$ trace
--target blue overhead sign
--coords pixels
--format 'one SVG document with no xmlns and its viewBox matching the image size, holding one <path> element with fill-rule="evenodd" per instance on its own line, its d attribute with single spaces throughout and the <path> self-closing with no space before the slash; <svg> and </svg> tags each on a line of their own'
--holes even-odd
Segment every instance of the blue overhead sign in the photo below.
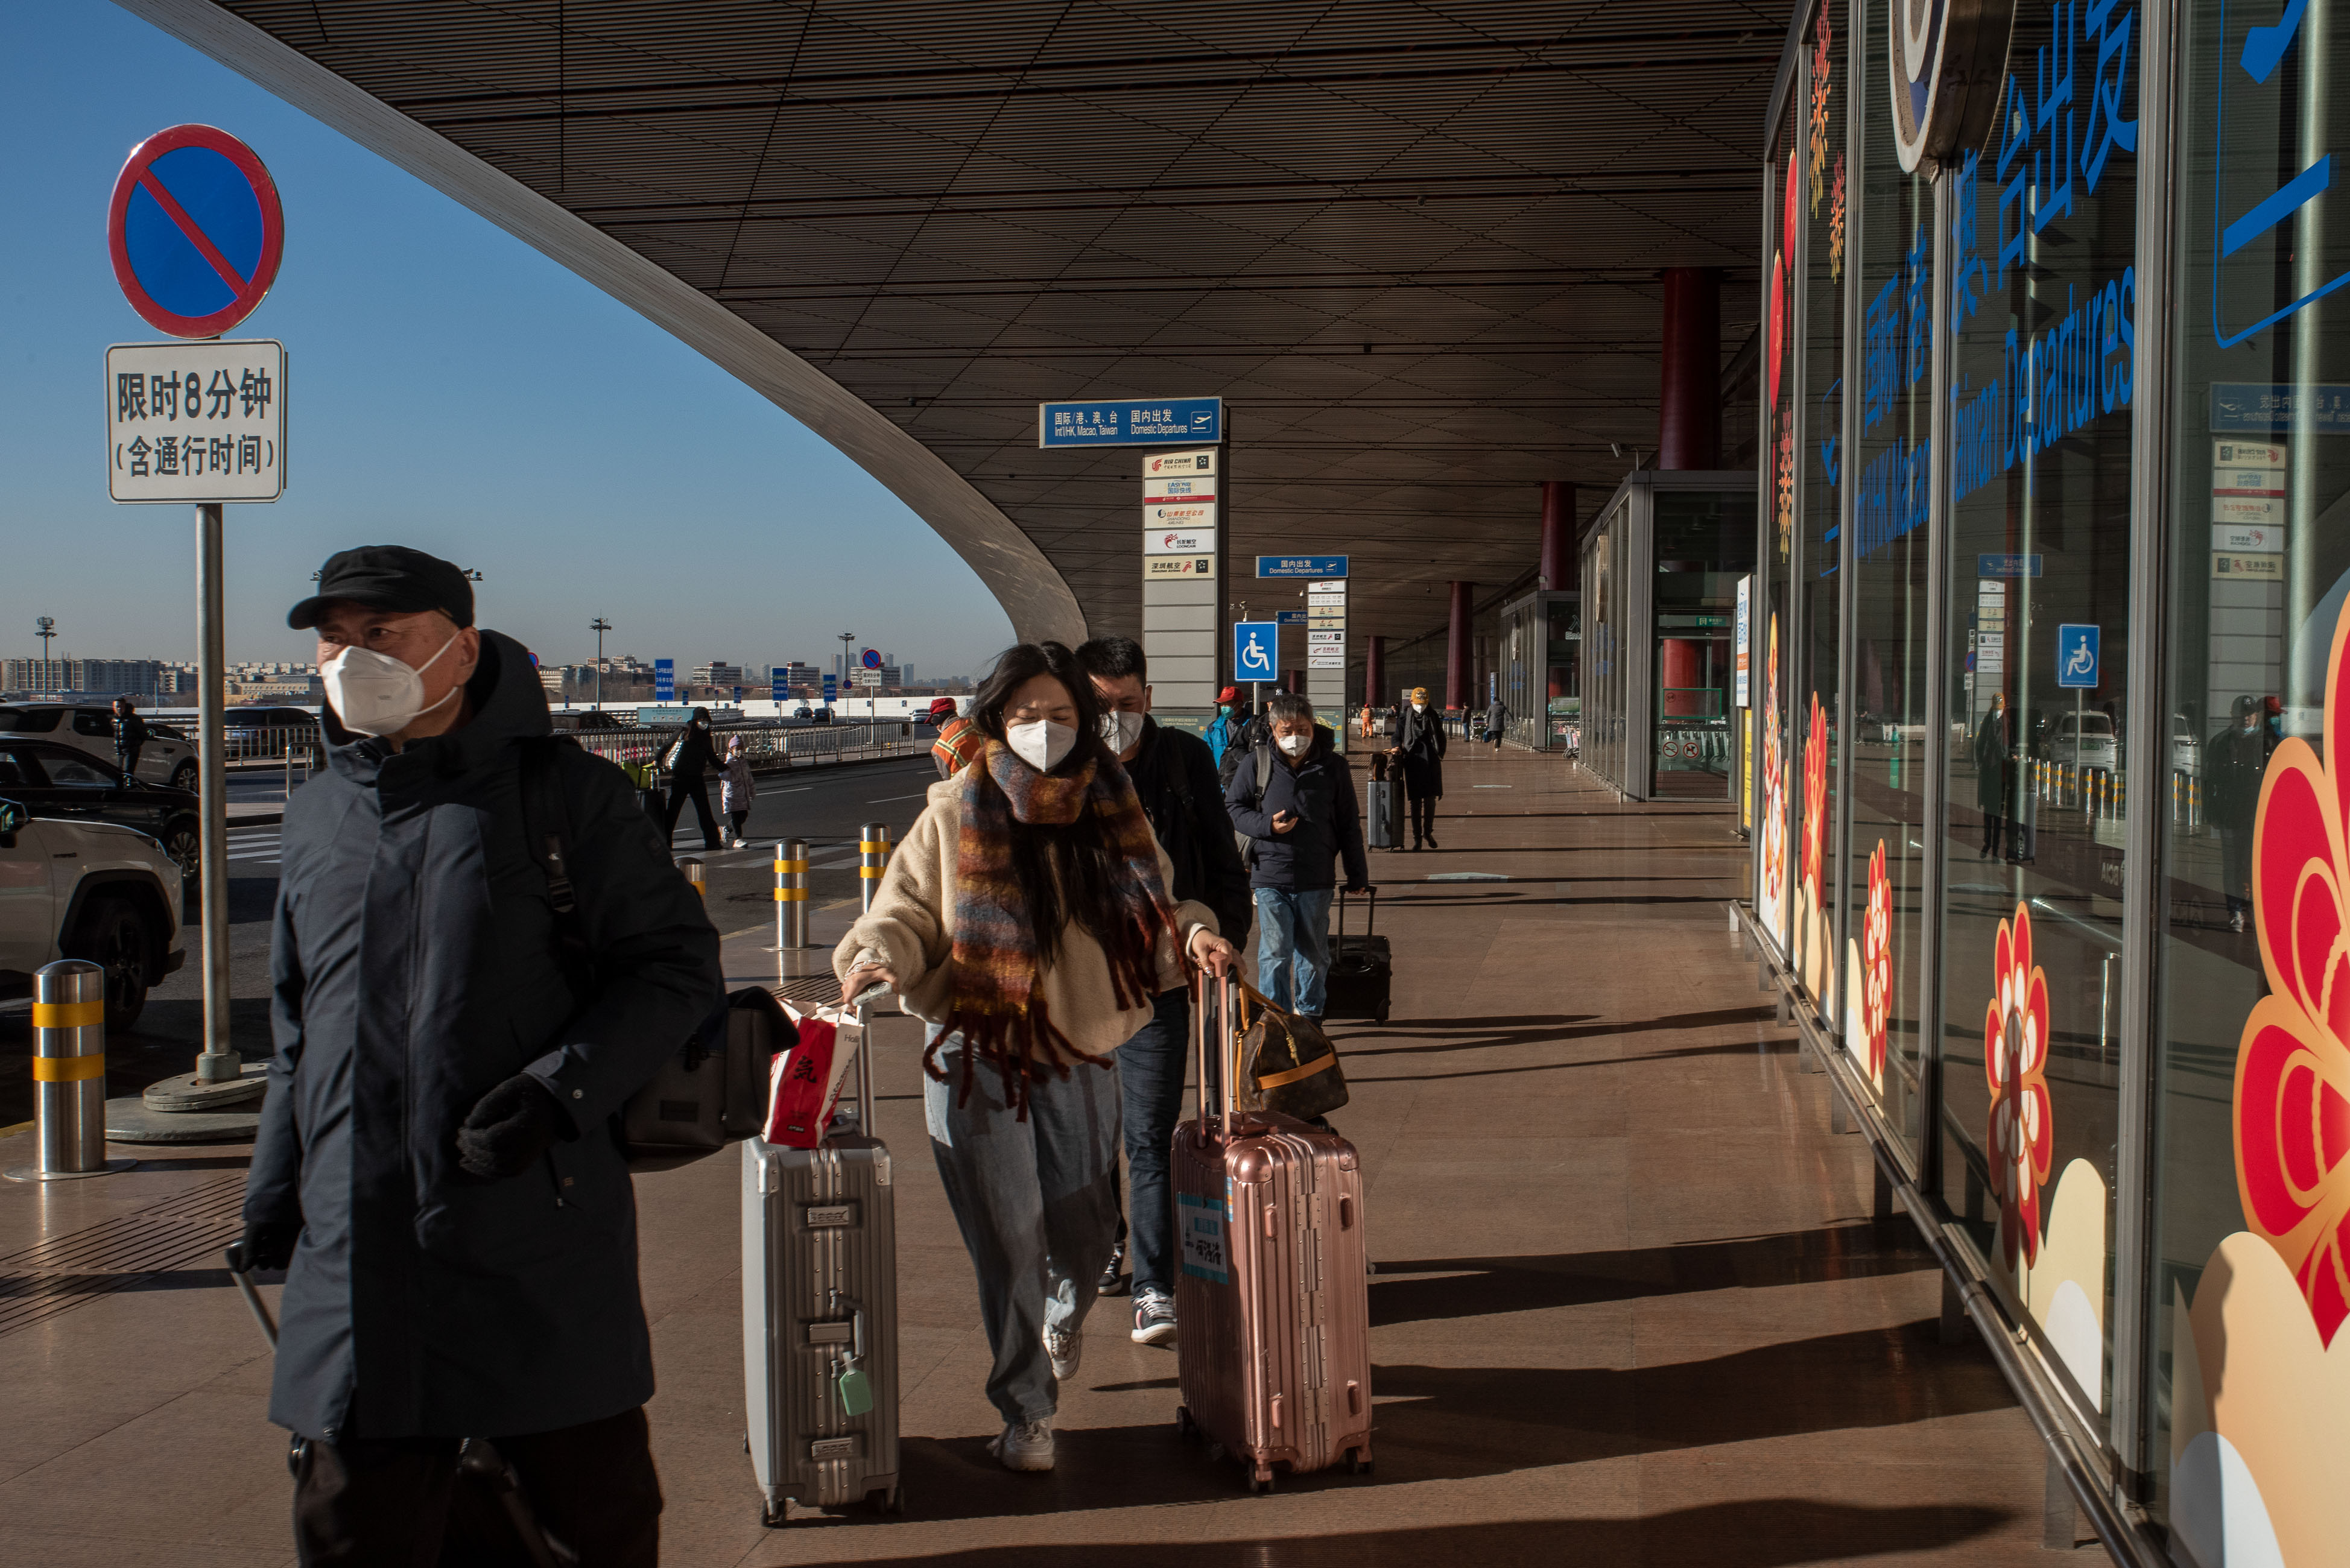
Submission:
<svg viewBox="0 0 2350 1568">
<path fill-rule="evenodd" d="M 1232 670 L 1235 682 L 1258 682 L 1274 680 L 1277 675 L 1278 625 L 1271 621 L 1242 621 L 1234 624 Z"/>
<path fill-rule="evenodd" d="M 1221 398 L 1133 399 L 1039 404 L 1039 446 L 1045 448 L 1175 444 L 1214 444 L 1222 441 Z"/>
<path fill-rule="evenodd" d="M 658 659 L 654 661 L 655 678 L 655 698 L 657 702 L 667 703 L 675 700 L 674 662 L 670 659 Z"/>
<path fill-rule="evenodd" d="M 780 667 L 771 667 L 771 700 L 778 703 L 785 702 L 789 697 L 788 668 Z"/>
<path fill-rule="evenodd" d="M 2093 689 L 2097 686 L 2102 638 L 2099 625 L 2067 623 L 2059 625 L 2057 638 L 2057 685 L 2063 689 Z"/>
<path fill-rule="evenodd" d="M 2039 577 L 2043 576 L 2043 557 L 2038 554 L 1979 554 L 1978 576 L 1987 578 L 2005 578 Z"/>
<path fill-rule="evenodd" d="M 1307 612 L 1301 609 L 1277 611 L 1275 619 L 1279 625 L 1304 625 L 1307 623 Z"/>
<path fill-rule="evenodd" d="M 837 676 L 827 672 L 822 679 L 822 704 L 827 707 L 832 706 L 837 699 Z"/>
<path fill-rule="evenodd" d="M 1336 578 L 1347 576 L 1348 557 L 1344 556 L 1261 556 L 1256 557 L 1256 577 L 1261 578 L 1291 577 Z"/>
</svg>

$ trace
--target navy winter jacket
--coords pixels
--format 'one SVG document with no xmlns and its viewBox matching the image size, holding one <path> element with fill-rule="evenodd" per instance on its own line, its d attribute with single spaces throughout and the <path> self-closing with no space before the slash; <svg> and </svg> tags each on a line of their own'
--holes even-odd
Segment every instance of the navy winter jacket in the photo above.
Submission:
<svg viewBox="0 0 2350 1568">
<path fill-rule="evenodd" d="M 496 1436 L 549 1430 L 620 1413 L 654 1392 L 650 1341 L 639 1293 L 633 1186 L 612 1127 L 615 1114 L 723 996 L 717 933 L 615 765 L 549 741 L 546 701 L 525 649 L 501 634 L 484 631 L 469 723 L 401 750 L 344 731 L 328 710 L 329 767 L 288 801 L 272 956 L 274 1059 L 246 1193 L 247 1220 L 301 1224 L 286 1285 L 269 1416 L 310 1437 Z M 548 1088 L 572 1125 L 536 1168 L 506 1180 L 481 1180 L 458 1167 L 455 1130 L 487 1090 L 525 1071 Z M 575 995 L 561 961 L 544 871 L 529 856 L 520 799 L 519 753 L 525 743 L 546 746 L 567 820 L 568 860 L 593 993 Z"/>
<path fill-rule="evenodd" d="M 1269 778 L 1261 801 L 1256 801 L 1258 751 L 1244 753 L 1225 792 L 1227 810 L 1234 827 L 1253 840 L 1255 864 L 1250 886 L 1286 891 L 1323 890 L 1335 886 L 1334 863 L 1343 857 L 1348 886 L 1362 886 L 1368 880 L 1357 799 L 1347 761 L 1333 748 L 1329 732 L 1319 727 L 1305 757 L 1294 769 L 1269 745 Z M 1285 809 L 1301 819 L 1287 833 L 1274 833 L 1272 815 Z"/>
</svg>

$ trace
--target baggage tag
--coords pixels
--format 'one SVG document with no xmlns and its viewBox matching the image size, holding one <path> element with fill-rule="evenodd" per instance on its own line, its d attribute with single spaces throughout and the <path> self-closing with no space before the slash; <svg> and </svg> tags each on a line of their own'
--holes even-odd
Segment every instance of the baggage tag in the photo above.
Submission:
<svg viewBox="0 0 2350 1568">
<path fill-rule="evenodd" d="M 845 1416 L 853 1418 L 867 1415 L 874 1407 L 874 1397 L 869 1377 L 858 1366 L 865 1353 L 865 1314 L 860 1306 L 852 1313 L 852 1341 L 850 1352 L 840 1363 L 835 1380 L 837 1397 Z M 834 1292 L 836 1302 L 839 1293 Z"/>
</svg>

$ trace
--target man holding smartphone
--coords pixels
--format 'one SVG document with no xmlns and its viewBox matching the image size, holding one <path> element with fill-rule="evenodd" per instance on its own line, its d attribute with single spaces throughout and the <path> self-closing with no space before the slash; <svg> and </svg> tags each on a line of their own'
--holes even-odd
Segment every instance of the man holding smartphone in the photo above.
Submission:
<svg viewBox="0 0 2350 1568">
<path fill-rule="evenodd" d="M 1252 840 L 1252 884 L 1259 929 L 1257 986 L 1276 1007 L 1318 1020 L 1324 1012 L 1330 947 L 1328 916 L 1338 863 L 1343 859 L 1349 893 L 1370 888 L 1359 812 L 1350 768 L 1304 696 L 1280 692 L 1266 702 L 1272 740 L 1253 747 L 1235 770 L 1224 795 L 1232 826 Z"/>
</svg>

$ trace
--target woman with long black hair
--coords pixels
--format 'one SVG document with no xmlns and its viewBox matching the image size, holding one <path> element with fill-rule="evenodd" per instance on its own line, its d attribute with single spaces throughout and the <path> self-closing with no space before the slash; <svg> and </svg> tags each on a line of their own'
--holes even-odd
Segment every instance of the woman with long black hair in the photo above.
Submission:
<svg viewBox="0 0 2350 1568">
<path fill-rule="evenodd" d="M 991 1450 L 1014 1470 L 1050 1470 L 1058 1382 L 1076 1371 L 1082 1325 L 1113 1242 L 1119 1206 L 1111 1181 L 1120 1136 L 1115 1049 L 1152 1018 L 1155 996 L 1185 983 L 1183 957 L 1222 974 L 1235 958 L 1205 905 L 1170 901 L 1170 869 L 1124 771 L 1102 739 L 1093 685 L 1064 645 L 1025 643 L 1004 652 L 977 695 L 972 716 L 986 741 L 972 762 L 929 790 L 927 807 L 892 857 L 870 910 L 853 926 L 834 954 L 845 1003 L 877 981 L 889 985 L 927 1025 L 925 1113 L 936 1162 L 975 1270 L 994 1364 L 985 1391 L 1006 1424 Z"/>
</svg>

